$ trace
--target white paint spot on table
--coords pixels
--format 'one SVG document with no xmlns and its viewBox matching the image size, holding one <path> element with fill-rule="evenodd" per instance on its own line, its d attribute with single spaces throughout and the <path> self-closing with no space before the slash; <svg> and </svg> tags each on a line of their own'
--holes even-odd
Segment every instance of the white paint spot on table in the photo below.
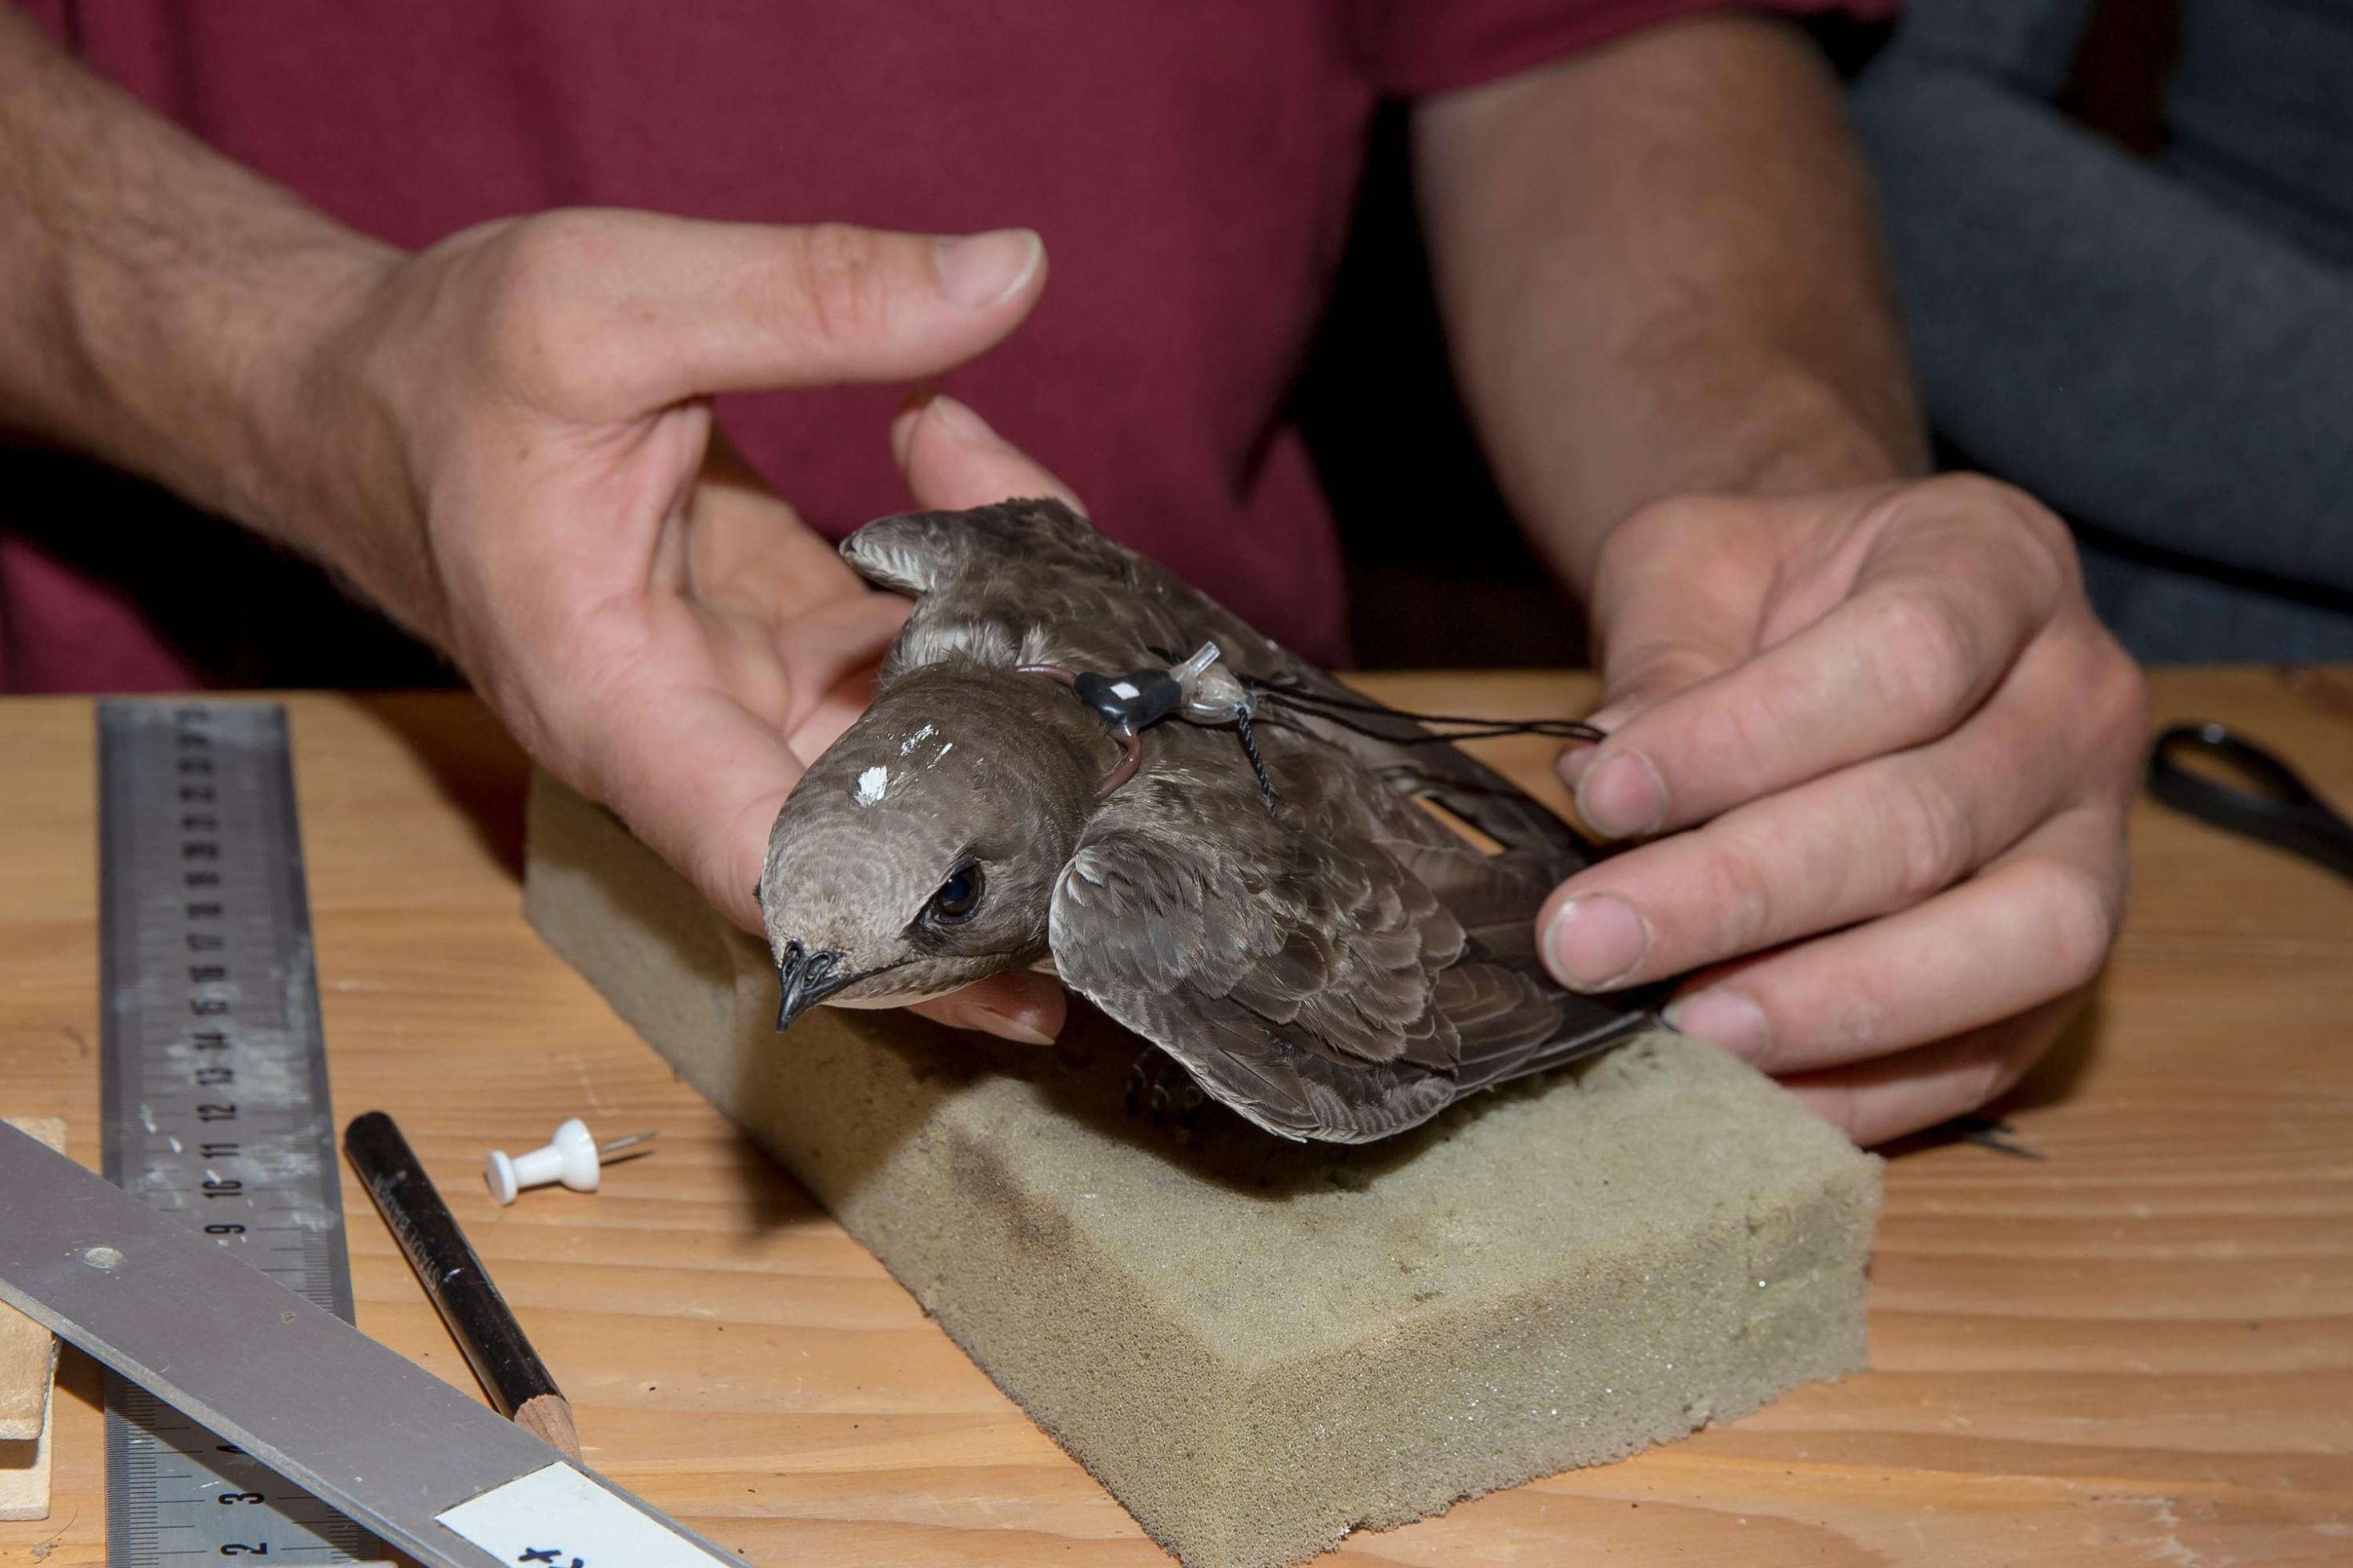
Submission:
<svg viewBox="0 0 2353 1568">
<path fill-rule="evenodd" d="M 854 794 L 855 801 L 861 805 L 871 805 L 882 798 L 890 781 L 889 771 L 885 765 L 876 764 L 863 771 L 859 777 Z"/>
</svg>

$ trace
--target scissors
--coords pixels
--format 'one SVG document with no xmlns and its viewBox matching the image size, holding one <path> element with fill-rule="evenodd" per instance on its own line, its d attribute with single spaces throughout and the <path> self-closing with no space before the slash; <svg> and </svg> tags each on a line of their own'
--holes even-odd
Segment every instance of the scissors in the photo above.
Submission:
<svg viewBox="0 0 2353 1568">
<path fill-rule="evenodd" d="M 2236 735 L 2220 722 L 2178 724 L 2163 731 L 2153 743 L 2145 777 L 2151 795 L 2168 805 L 2225 829 L 2288 849 L 2348 879 L 2353 879 L 2353 825 L 2337 813 L 2285 763 L 2256 743 Z M 2240 788 L 2186 770 L 2177 759 L 2193 751 L 2225 764 L 2253 787 Z"/>
</svg>

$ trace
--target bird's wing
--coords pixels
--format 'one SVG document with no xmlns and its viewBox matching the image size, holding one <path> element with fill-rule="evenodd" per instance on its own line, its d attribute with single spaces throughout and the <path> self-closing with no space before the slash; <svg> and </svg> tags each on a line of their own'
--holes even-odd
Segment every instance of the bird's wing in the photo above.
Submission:
<svg viewBox="0 0 2353 1568">
<path fill-rule="evenodd" d="M 1369 837 L 1324 836 L 1204 805 L 1219 794 L 1180 787 L 1122 791 L 1097 815 L 1055 886 L 1049 933 L 1058 972 L 1068 984 L 1179 1060 L 1210 1093 L 1264 1128 L 1290 1137 L 1353 1142 L 1382 1137 L 1428 1119 L 1462 1091 L 1556 1060 L 1569 1037 L 1616 1038 L 1624 1029 L 1614 1012 L 1587 1019 L 1573 999 L 1517 967 L 1490 960 L 1426 885 Z"/>
<path fill-rule="evenodd" d="M 1290 658 L 1277 646 L 1166 570 L 1112 540 L 1058 500 L 1019 500 L 959 511 L 907 513 L 873 521 L 843 541 L 842 554 L 856 571 L 879 585 L 915 596 L 916 606 L 883 664 L 882 678 L 944 659 L 968 659 L 990 666 L 1037 663 L 1122 673 L 1148 664 L 1172 662 L 1210 640 L 1253 669 L 1274 669 Z"/>
<path fill-rule="evenodd" d="M 916 511 L 885 517 L 863 526 L 842 542 L 841 553 L 853 568 L 878 585 L 918 596 L 954 587 L 968 574 L 1016 562 L 1031 563 L 1056 575 L 1124 581 L 1133 556 L 1058 500 L 1017 500 L 961 510 Z"/>
</svg>

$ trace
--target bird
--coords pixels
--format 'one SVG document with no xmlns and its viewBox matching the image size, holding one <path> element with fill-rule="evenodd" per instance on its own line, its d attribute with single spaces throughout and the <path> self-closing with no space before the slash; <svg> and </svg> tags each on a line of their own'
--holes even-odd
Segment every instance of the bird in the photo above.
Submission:
<svg viewBox="0 0 2353 1568">
<path fill-rule="evenodd" d="M 1280 1138 L 1350 1143 L 1383 1139 L 1424 1122 L 1470 1093 L 1584 1058 L 1642 1030 L 1643 1009 L 1562 989 L 1538 961 L 1534 917 L 1548 892 L 1599 853 L 1558 816 L 1413 719 L 1359 696 L 1055 500 L 1022 499 L 962 510 L 913 511 L 872 521 L 843 540 L 840 553 L 860 576 L 914 603 L 882 661 L 871 704 L 797 780 L 775 820 L 756 894 L 780 984 L 779 1030 L 812 1005 L 895 1007 L 1018 969 L 1043 970 L 1175 1060 L 1211 1098 Z"/>
</svg>

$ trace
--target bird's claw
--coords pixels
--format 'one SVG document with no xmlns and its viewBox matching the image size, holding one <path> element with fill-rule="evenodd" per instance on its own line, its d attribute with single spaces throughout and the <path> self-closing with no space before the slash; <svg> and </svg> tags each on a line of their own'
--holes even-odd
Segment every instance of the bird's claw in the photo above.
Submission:
<svg viewBox="0 0 2353 1568">
<path fill-rule="evenodd" d="M 1151 1050 L 1141 1053 L 1130 1066 L 1124 1100 L 1130 1115 L 1147 1119 L 1178 1143 L 1195 1142 L 1201 1131 L 1201 1119 L 1208 1105 L 1208 1097 L 1191 1075 L 1160 1051 Z"/>
</svg>

